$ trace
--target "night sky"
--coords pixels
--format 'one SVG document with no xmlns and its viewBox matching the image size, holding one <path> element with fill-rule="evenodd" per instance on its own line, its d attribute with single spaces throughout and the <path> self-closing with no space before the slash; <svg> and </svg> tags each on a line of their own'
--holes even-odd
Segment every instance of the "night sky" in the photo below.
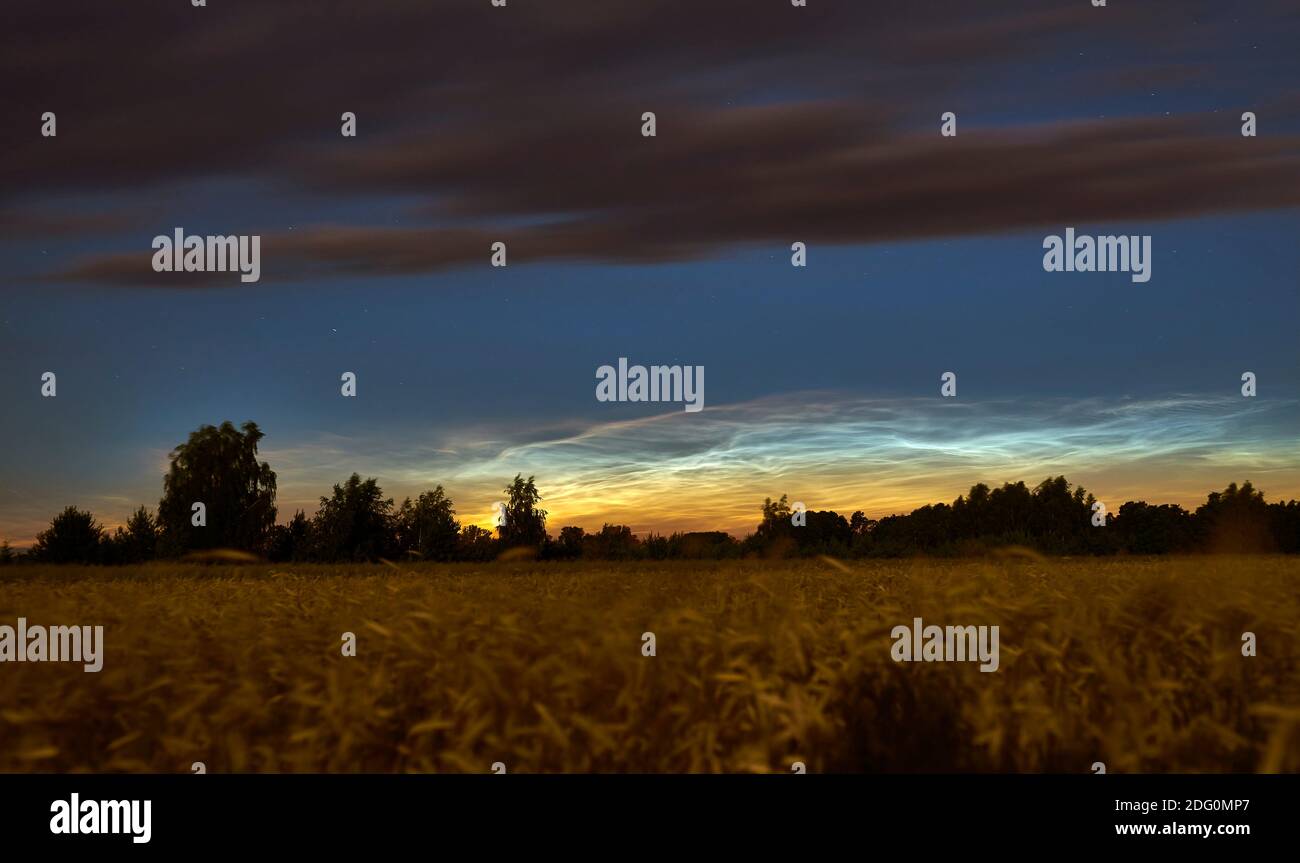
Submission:
<svg viewBox="0 0 1300 863">
<path fill-rule="evenodd" d="M 281 521 L 357 471 L 398 499 L 443 484 L 463 521 L 490 526 L 492 503 L 515 473 L 536 474 L 550 526 L 752 530 L 767 495 L 877 517 L 993 484 L 1065 473 L 1115 509 L 1128 498 L 1195 506 L 1209 490 L 1250 479 L 1273 500 L 1300 496 L 1300 251 L 1300 9 L 1294 1 L 1133 3 L 808 0 L 556 2 L 284 3 L 170 1 L 123 4 L 12 3 L 0 32 L 0 253 L 5 261 L 0 326 L 0 536 L 22 547 L 64 506 L 75 503 L 114 527 L 139 505 L 157 506 L 169 451 L 200 425 L 255 420 L 266 434 L 261 453 L 278 473 Z M 178 227 L 195 234 L 261 234 L 262 278 L 151 271 L 152 239 Z M 705 366 L 704 407 L 597 402 L 595 370 L 618 361 Z M 1044 272 L 1042 240 L 1071 226 L 1083 234 L 1151 234 L 1153 275 Z M 509 267 L 490 267 L 490 245 L 507 243 Z M 957 398 L 939 396 L 943 372 L 958 374 Z M 58 396 L 41 398 L 42 372 L 58 374 Z M 358 374 L 358 397 L 339 395 L 344 371 Z M 357 113 L 357 137 L 340 136 L 342 112 Z M 1240 395 L 1242 372 L 1258 375 L 1258 397 Z M 1242 137 L 1242 111 L 1257 113 L 1258 136 Z M 957 137 L 939 135 L 944 111 L 957 113 Z M 809 245 L 806 268 L 790 266 L 795 241 Z M 642 112 L 656 112 L 657 136 L 641 136 Z M 41 136 L 43 112 L 57 114 L 57 137 Z"/>
</svg>

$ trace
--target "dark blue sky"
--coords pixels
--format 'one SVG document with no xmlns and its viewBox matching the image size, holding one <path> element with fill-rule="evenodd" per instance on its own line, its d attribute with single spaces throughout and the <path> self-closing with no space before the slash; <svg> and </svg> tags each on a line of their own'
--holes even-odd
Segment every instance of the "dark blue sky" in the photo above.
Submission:
<svg viewBox="0 0 1300 863">
<path fill-rule="evenodd" d="M 553 523 L 628 522 L 638 531 L 715 526 L 743 532 L 764 496 L 788 492 L 815 507 L 883 513 L 957 495 L 973 481 L 1037 480 L 1060 471 L 1117 505 L 1130 496 L 1192 504 L 1226 482 L 1253 479 L 1274 498 L 1300 493 L 1297 228 L 1300 185 L 1297 14 L 1282 3 L 1251 4 L 1250 15 L 1212 3 L 1145 4 L 1143 11 L 1073 2 L 884 12 L 840 4 L 747 14 L 736 4 L 647 3 L 588 17 L 446 8 L 436 16 L 400 4 L 347 19 L 333 11 L 289 38 L 284 13 L 238 3 L 205 10 L 134 10 L 101 38 L 30 11 L 6 37 L 6 72 L 24 85 L 2 119 L 12 161 L 0 210 L 7 278 L 0 320 L 0 535 L 24 545 L 62 505 L 88 506 L 109 525 L 159 497 L 167 452 L 200 424 L 255 419 L 279 479 L 282 517 L 358 470 L 398 497 L 444 483 L 464 520 L 488 524 L 492 500 L 514 472 L 536 473 Z M 260 233 L 264 276 L 252 286 L 150 272 L 151 239 L 178 226 L 197 234 Z M 618 361 L 705 366 L 705 412 L 690 415 L 674 404 L 605 404 L 594 399 L 595 368 Z M 1126 273 L 1044 273 L 1042 239 L 1069 226 L 1083 233 L 1152 235 L 1152 280 L 1135 285 Z M 487 247 L 497 237 L 510 245 L 510 266 L 490 268 Z M 101 61 L 102 77 L 64 57 L 79 46 Z M 338 136 L 340 111 L 358 112 L 359 137 Z M 958 373 L 958 399 L 939 399 L 939 374 Z M 1241 137 L 1241 110 L 1259 112 L 1259 137 Z M 958 137 L 939 137 L 939 113 L 958 112 Z M 339 397 L 341 372 L 358 373 L 359 398 Z M 657 110 L 657 138 L 639 136 L 641 110 Z M 58 112 L 58 138 L 39 137 L 43 110 Z M 808 267 L 790 267 L 791 242 L 809 243 Z M 40 398 L 40 373 L 58 373 L 58 397 Z M 1258 374 L 1259 397 L 1241 398 L 1240 375 Z M 419 45 L 420 24 L 443 49 Z"/>
</svg>

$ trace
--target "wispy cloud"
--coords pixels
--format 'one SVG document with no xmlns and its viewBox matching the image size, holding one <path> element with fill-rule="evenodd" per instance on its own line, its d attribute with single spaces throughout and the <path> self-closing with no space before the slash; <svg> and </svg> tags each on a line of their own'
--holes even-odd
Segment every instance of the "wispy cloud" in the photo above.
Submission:
<svg viewBox="0 0 1300 863">
<path fill-rule="evenodd" d="M 534 425 L 520 422 L 454 427 L 402 427 L 350 436 L 319 432 L 288 446 L 268 437 L 261 453 L 277 472 L 281 520 L 301 508 L 311 515 L 323 494 L 354 471 L 378 478 L 386 493 L 400 500 L 442 484 L 455 501 L 461 520 L 491 527 L 493 503 L 514 474 L 536 475 L 553 532 L 567 523 L 595 529 L 605 522 L 627 524 L 639 533 L 721 528 L 742 536 L 754 528 L 762 499 L 787 494 L 812 509 L 859 510 L 875 518 L 954 498 L 976 482 L 1037 481 L 1058 473 L 1087 487 L 1114 508 L 1131 498 L 1196 506 L 1209 491 L 1250 478 L 1274 500 L 1300 497 L 1300 444 L 1293 432 L 1300 420 L 1300 401 L 1185 396 L 1143 400 L 1072 399 L 948 400 L 940 398 L 868 399 L 835 390 L 777 395 L 743 403 L 711 405 L 699 413 L 671 412 L 603 422 L 575 420 Z M 166 455 L 152 450 L 140 462 L 157 466 L 157 480 L 139 479 L 130 489 L 87 486 L 58 497 L 39 489 L 6 488 L 0 535 L 23 546 L 68 502 L 90 508 L 109 528 L 123 523 L 138 504 L 156 504 Z"/>
<path fill-rule="evenodd" d="M 39 199 L 62 190 L 145 189 L 161 200 L 185 199 L 159 190 L 184 181 L 229 177 L 264 189 L 222 233 L 262 233 L 267 283 L 333 276 L 400 276 L 483 262 L 492 241 L 507 241 L 513 261 L 663 262 L 725 254 L 747 244 L 802 241 L 841 244 L 993 233 L 1047 224 L 1162 219 L 1300 206 L 1300 137 L 1284 98 L 1287 62 L 1274 53 L 1298 25 L 1283 0 L 1252 4 L 1250 27 L 1275 36 L 1244 62 L 1231 37 L 1237 14 L 1218 3 L 1165 0 L 1095 9 L 1083 3 L 1046 10 L 1035 0 L 1008 0 L 992 6 L 954 0 L 896 5 L 886 17 L 861 2 L 801 8 L 736 0 L 639 0 L 593 14 L 527 7 L 482 16 L 433 4 L 374 3 L 362 19 L 303 1 L 232 8 L 200 28 L 174 15 L 90 11 L 74 31 L 43 11 L 24 7 L 0 36 L 0 71 L 15 91 L 64 111 L 65 135 L 44 140 L 19 123 L 1 130 L 0 202 Z M 237 280 L 153 273 L 147 231 L 138 247 L 102 248 L 50 269 L 52 278 L 111 284 L 193 287 Z M 1211 98 L 1167 67 L 1193 51 L 1219 86 L 1250 91 L 1253 109 L 1268 107 L 1269 134 L 1243 139 L 1226 91 Z M 258 224 L 288 200 L 311 201 L 312 225 Z M 305 14 L 313 19 L 312 40 L 267 44 L 261 34 L 292 31 Z M 335 127 L 343 109 L 359 111 L 360 134 L 344 140 Z M 939 114 L 960 108 L 958 137 L 939 137 Z M 33 34 L 62 37 L 63 50 L 31 51 Z M 648 109 L 658 114 L 658 137 L 640 137 L 640 117 Z M 48 231 L 77 229 L 73 215 L 53 220 L 32 214 Z M 386 199 L 401 218 L 376 219 L 367 202 Z M 1019 123 L 997 101 L 1011 77 Z M 1108 47 L 1105 62 L 1083 59 L 1100 38 Z M 1092 110 L 1100 79 L 1112 114 Z M 159 232 L 181 223 L 178 215 L 159 212 Z M 273 80 L 276 99 L 249 99 Z M 175 118 L 166 136 L 157 134 L 157 116 Z M 1165 96 L 1152 103 L 1153 77 L 1159 73 Z"/>
<path fill-rule="evenodd" d="M 1297 420 L 1297 403 L 1187 397 L 1149 401 L 1041 400 L 977 402 L 934 399 L 868 400 L 828 391 L 771 397 L 743 404 L 710 406 L 699 414 L 672 413 L 524 434 L 507 427 L 476 431 L 477 441 L 458 433 L 388 433 L 369 439 L 328 438 L 268 455 L 281 473 L 282 500 L 290 500 L 300 488 L 316 494 L 354 468 L 379 477 L 385 488 L 400 497 L 441 482 L 457 501 L 463 518 L 487 525 L 500 490 L 515 473 L 536 474 L 555 528 L 567 522 L 595 528 L 604 522 L 631 524 L 636 531 L 721 528 L 741 533 L 751 530 L 763 498 L 787 493 L 814 509 L 863 510 L 874 517 L 956 497 L 975 482 L 1036 481 L 1061 473 L 1115 504 L 1134 498 L 1191 505 L 1231 481 L 1252 479 L 1274 497 L 1300 494 L 1300 445 L 1284 429 Z"/>
</svg>

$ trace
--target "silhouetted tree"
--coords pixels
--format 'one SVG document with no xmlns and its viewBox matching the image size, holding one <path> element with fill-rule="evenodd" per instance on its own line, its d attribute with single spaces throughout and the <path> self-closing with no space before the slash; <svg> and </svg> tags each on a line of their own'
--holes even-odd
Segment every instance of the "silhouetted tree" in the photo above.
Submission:
<svg viewBox="0 0 1300 863">
<path fill-rule="evenodd" d="M 162 548 L 168 554 L 178 554 L 191 549 L 230 548 L 257 552 L 263 548 L 268 533 L 275 522 L 276 476 L 267 463 L 257 461 L 257 445 L 264 435 L 253 422 L 244 423 L 239 431 L 227 420 L 219 428 L 207 425 L 201 427 L 171 453 L 169 470 L 164 480 L 164 495 L 159 505 L 158 520 L 162 530 Z M 193 504 L 202 502 L 206 509 L 206 526 L 193 525 Z"/>
<path fill-rule="evenodd" d="M 110 565 L 121 565 L 132 563 L 128 558 L 128 546 L 129 542 L 124 528 L 118 527 L 114 533 L 110 534 L 106 531 L 101 538 L 99 553 L 99 563 Z"/>
<path fill-rule="evenodd" d="M 788 500 L 788 496 L 783 494 L 778 502 L 766 497 L 761 509 L 761 520 L 754 534 L 746 539 L 746 549 L 770 557 L 783 557 L 796 551 L 795 543 L 792 534 L 795 529 L 791 523 L 792 510 Z"/>
<path fill-rule="evenodd" d="M 1133 554 L 1160 554 L 1190 551 L 1195 543 L 1195 527 L 1192 516 L 1180 506 L 1169 504 L 1154 506 L 1141 501 L 1124 503 L 1120 508 L 1116 520 L 1107 529 L 1113 529 L 1118 537 L 1118 548 Z"/>
<path fill-rule="evenodd" d="M 652 560 L 666 560 L 670 555 L 670 542 L 669 538 L 652 532 L 648 534 L 643 542 L 646 557 Z"/>
<path fill-rule="evenodd" d="M 397 513 L 397 528 L 400 548 L 404 553 L 411 552 L 423 559 L 443 561 L 455 559 L 461 525 L 454 518 L 453 503 L 446 495 L 440 484 L 432 491 L 421 494 L 413 505 L 409 498 L 404 501 Z"/>
<path fill-rule="evenodd" d="M 854 512 L 850 519 L 850 529 L 852 533 L 851 547 L 853 556 L 864 556 L 870 553 L 871 546 L 873 539 L 874 531 L 878 525 L 878 521 L 869 518 L 860 510 Z"/>
<path fill-rule="evenodd" d="M 119 563 L 137 563 L 153 559 L 156 554 L 159 537 L 158 525 L 155 518 L 146 507 L 141 506 L 129 518 L 125 529 L 119 527 L 110 542 L 112 548 L 107 556 Z"/>
<path fill-rule="evenodd" d="M 1278 551 L 1286 553 L 1295 553 L 1300 552 L 1300 502 L 1293 500 L 1284 503 L 1269 504 L 1270 523 L 1270 529 Z"/>
<path fill-rule="evenodd" d="M 458 559 L 470 562 L 484 562 L 492 560 L 497 555 L 497 542 L 492 536 L 492 532 L 479 526 L 470 524 L 463 527 L 458 541 L 457 552 Z"/>
<path fill-rule="evenodd" d="M 629 526 L 604 524 L 600 532 L 585 537 L 583 548 L 583 556 L 591 559 L 614 560 L 627 560 L 637 558 L 641 550 L 638 543 Z"/>
<path fill-rule="evenodd" d="M 552 549 L 552 556 L 557 559 L 575 559 L 581 556 L 584 548 L 585 532 L 580 526 L 566 526 L 561 528 L 559 537 Z"/>
<path fill-rule="evenodd" d="M 320 498 L 320 508 L 312 522 L 311 533 L 312 557 L 324 561 L 372 561 L 382 557 L 396 556 L 397 543 L 392 499 L 384 499 L 375 477 L 363 481 L 355 472 L 343 485 L 334 485 L 332 496 Z"/>
<path fill-rule="evenodd" d="M 50 528 L 38 534 L 32 553 L 33 558 L 42 562 L 57 563 L 99 563 L 103 529 L 94 519 L 91 513 L 69 506 L 52 520 Z"/>
<path fill-rule="evenodd" d="M 848 520 L 834 511 L 807 511 L 805 526 L 793 530 L 792 534 L 800 554 L 805 556 L 822 554 L 836 556 L 847 556 L 852 546 L 853 533 Z"/>
<path fill-rule="evenodd" d="M 1213 492 L 1208 495 L 1207 502 L 1199 507 L 1195 513 L 1198 534 L 1206 550 L 1224 552 L 1248 552 L 1272 550 L 1275 544 L 1271 535 L 1269 512 L 1262 493 L 1255 490 L 1248 480 L 1239 488 L 1234 481 L 1222 492 Z"/>
<path fill-rule="evenodd" d="M 832 511 L 804 511 L 801 525 L 796 525 L 793 520 L 794 512 L 785 494 L 779 500 L 765 499 L 762 509 L 762 520 L 747 543 L 748 548 L 770 557 L 779 557 L 791 554 L 806 556 L 822 554 L 840 556 L 847 556 L 853 549 L 855 531 L 849 520 Z M 860 530 L 864 528 L 865 518 L 860 512 L 854 514 Z"/>
<path fill-rule="evenodd" d="M 756 531 L 741 542 L 722 531 L 635 536 L 629 526 L 605 524 L 595 535 L 575 526 L 564 526 L 555 542 L 548 537 L 534 477 L 517 476 L 505 490 L 508 498 L 498 540 L 488 529 L 456 523 L 454 507 L 441 485 L 394 509 L 373 478 L 363 481 L 356 473 L 321 501 L 320 511 L 309 521 L 300 510 L 287 525 L 262 524 L 267 513 L 274 518 L 275 473 L 254 458 L 261 433 L 249 422 L 240 433 L 227 422 L 220 428 L 202 427 L 174 451 L 157 520 L 141 506 L 124 526 L 108 536 L 89 513 L 70 507 L 56 517 L 24 559 L 55 562 L 130 563 L 149 559 L 167 540 L 173 549 L 214 546 L 244 547 L 276 560 L 371 560 L 412 552 L 427 560 L 490 561 L 512 546 L 536 548 L 541 559 L 720 559 L 752 554 L 774 557 L 789 555 L 880 556 L 975 554 L 1009 545 L 1025 545 L 1053 554 L 1158 554 L 1194 551 L 1300 551 L 1300 501 L 1269 504 L 1249 481 L 1211 494 L 1193 514 L 1174 504 L 1156 505 L 1131 500 L 1108 514 L 1105 528 L 1092 526 L 1094 496 L 1061 476 L 1049 477 L 1030 490 L 1022 481 L 992 488 L 980 482 L 950 504 L 936 503 L 874 521 L 858 510 L 848 519 L 832 511 L 805 511 L 802 525 L 794 526 L 788 496 L 765 499 Z M 191 502 L 206 502 L 212 534 L 200 541 L 189 527 Z M 0 565 L 16 561 L 8 542 L 0 544 Z"/>
<path fill-rule="evenodd" d="M 1094 529 L 1091 524 L 1091 501 L 1083 486 L 1071 491 L 1071 484 L 1062 476 L 1044 479 L 1032 492 L 1032 505 L 1027 526 L 1028 534 L 1033 544 L 1041 550 L 1059 553 L 1076 553 L 1086 550 L 1091 538 L 1087 533 Z"/>
<path fill-rule="evenodd" d="M 14 564 L 16 557 L 7 540 L 0 541 L 0 566 Z"/>
<path fill-rule="evenodd" d="M 281 562 L 306 560 L 310 555 L 310 523 L 301 510 L 298 510 L 287 525 L 274 525 L 268 533 L 265 555 L 270 561 Z"/>
<path fill-rule="evenodd" d="M 668 557 L 680 559 L 724 559 L 740 556 L 741 545 L 735 538 L 722 531 L 700 531 L 696 532 L 675 533 L 667 539 Z"/>
<path fill-rule="evenodd" d="M 532 476 L 525 480 L 518 473 L 511 484 L 503 489 L 508 498 L 505 506 L 504 521 L 498 528 L 499 537 L 503 548 L 522 546 L 540 547 L 546 540 L 545 522 L 547 513 L 536 505 L 541 499 Z"/>
<path fill-rule="evenodd" d="M 771 498 L 766 498 L 762 506 L 762 517 L 756 533 L 762 540 L 769 540 L 779 536 L 787 535 L 792 527 L 792 511 L 788 500 L 788 496 L 783 494 L 779 500 L 774 502 Z"/>
</svg>

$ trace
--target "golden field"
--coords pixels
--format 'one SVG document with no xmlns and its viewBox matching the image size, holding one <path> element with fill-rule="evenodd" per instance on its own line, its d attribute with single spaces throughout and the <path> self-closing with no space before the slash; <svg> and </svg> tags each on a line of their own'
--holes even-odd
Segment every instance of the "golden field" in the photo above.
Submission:
<svg viewBox="0 0 1300 863">
<path fill-rule="evenodd" d="M 97 675 L 74 663 L 0 663 L 0 771 L 188 772 L 196 760 L 217 772 L 488 772 L 498 760 L 511 772 L 786 772 L 798 760 L 810 771 L 1046 771 L 1088 773 L 1101 760 L 1110 772 L 1297 771 L 1300 758 L 1300 559 L 1276 557 L 1044 559 L 1025 557 L 954 561 L 795 561 L 356 566 L 155 564 L 123 569 L 27 566 L 0 570 L 0 624 L 104 625 L 104 667 Z M 997 673 L 980 673 L 976 663 L 895 663 L 889 631 L 919 616 L 927 623 L 1000 626 L 1001 664 Z M 1257 634 L 1258 656 L 1242 657 L 1244 631 Z M 357 657 L 342 656 L 342 633 L 356 635 Z M 642 633 L 654 632 L 657 656 L 642 656 Z"/>
</svg>

